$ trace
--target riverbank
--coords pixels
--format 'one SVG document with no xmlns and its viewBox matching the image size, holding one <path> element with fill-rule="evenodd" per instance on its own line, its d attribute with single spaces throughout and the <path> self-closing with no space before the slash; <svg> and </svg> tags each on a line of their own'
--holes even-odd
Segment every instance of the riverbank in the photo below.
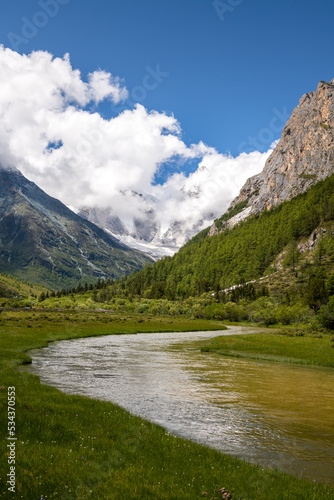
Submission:
<svg viewBox="0 0 334 500">
<path fill-rule="evenodd" d="M 272 329 L 268 328 L 266 332 L 255 335 L 239 336 L 228 336 L 216 337 L 203 343 L 197 343 L 203 353 L 207 352 L 214 353 L 225 356 L 274 362 L 308 365 L 313 366 L 334 367 L 334 335 L 325 331 L 318 331 L 305 327 L 300 328 L 294 327 L 289 328 L 285 327 Z"/>
<path fill-rule="evenodd" d="M 84 499 L 88 498 L 125 499 L 186 499 L 203 498 L 205 492 L 208 498 L 219 498 L 218 490 L 223 487 L 230 491 L 234 499 L 303 499 L 334 498 L 334 489 L 317 483 L 312 483 L 277 472 L 254 466 L 199 445 L 171 436 L 162 428 L 134 416 L 112 404 L 75 396 L 68 396 L 53 388 L 40 384 L 38 378 L 16 368 L 19 364 L 30 362 L 25 351 L 46 345 L 49 341 L 109 334 L 164 331 L 209 330 L 224 329 L 220 322 L 132 316 L 124 318 L 101 313 L 81 313 L 9 312 L 3 313 L 0 328 L 1 365 L 1 435 L 3 444 L 7 442 L 7 399 L 8 387 L 15 387 L 16 458 L 15 469 L 15 498 L 34 499 L 39 498 Z M 14 498 L 6 483 L 10 465 L 3 459 L 0 468 L 1 487 L 0 497 Z"/>
</svg>

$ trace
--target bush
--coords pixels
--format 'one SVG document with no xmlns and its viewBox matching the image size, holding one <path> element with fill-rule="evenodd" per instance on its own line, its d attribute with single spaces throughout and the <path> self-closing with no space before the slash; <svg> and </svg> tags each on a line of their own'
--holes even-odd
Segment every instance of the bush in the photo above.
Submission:
<svg viewBox="0 0 334 500">
<path fill-rule="evenodd" d="M 238 305 L 232 302 L 227 302 L 224 306 L 224 310 L 226 315 L 226 319 L 227 319 L 233 322 L 236 322 L 248 319 L 248 316 L 246 312 L 242 306 L 238 304 Z"/>
<path fill-rule="evenodd" d="M 292 323 L 298 323 L 307 321 L 311 319 L 314 314 L 310 308 L 301 304 L 296 304 L 292 306 L 283 305 L 275 307 L 275 315 L 278 323 L 280 323 L 284 325 L 288 325 Z"/>
<path fill-rule="evenodd" d="M 137 308 L 136 312 L 141 313 L 147 313 L 149 309 L 149 304 L 145 303 L 141 304 L 139 304 Z"/>
<path fill-rule="evenodd" d="M 199 319 L 203 319 L 207 317 L 207 313 L 205 309 L 199 304 L 197 304 L 192 307 L 192 314 L 194 318 Z"/>
<path fill-rule="evenodd" d="M 177 316 L 183 313 L 182 309 L 178 306 L 180 305 L 176 304 L 174 305 L 172 305 L 169 310 L 169 315 L 173 316 Z"/>
<path fill-rule="evenodd" d="M 331 296 L 328 303 L 320 308 L 320 309 L 318 313 L 317 318 L 320 324 L 324 327 L 329 329 L 334 330 L 334 296 Z"/>
</svg>

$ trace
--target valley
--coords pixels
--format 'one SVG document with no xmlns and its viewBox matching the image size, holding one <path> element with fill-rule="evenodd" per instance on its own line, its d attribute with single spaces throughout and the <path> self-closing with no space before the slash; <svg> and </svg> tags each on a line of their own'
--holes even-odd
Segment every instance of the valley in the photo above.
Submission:
<svg viewBox="0 0 334 500">
<path fill-rule="evenodd" d="M 331 395 L 334 355 L 334 80 L 302 96 L 261 174 L 249 179 L 226 211 L 213 221 L 210 212 L 187 232 L 178 219 L 164 231 L 155 213 L 156 200 L 134 192 L 147 207 L 146 218 L 126 220 L 118 217 L 114 206 L 100 210 L 82 205 L 77 214 L 38 187 L 15 168 L 0 168 L 0 290 L 1 404 L 5 410 L 8 386 L 17 388 L 17 492 L 30 499 L 143 498 L 222 498 L 224 487 L 235 500 L 334 498 L 334 490 L 324 455 L 313 463 L 303 441 L 318 426 L 324 436 L 331 436 L 332 406 L 321 402 Z M 218 451 L 202 445 L 213 443 L 215 432 L 200 445 L 192 435 L 175 436 L 145 414 L 135 416 L 117 400 L 104 401 L 93 392 L 86 393 L 85 375 L 78 375 L 83 392 L 64 394 L 55 380 L 51 387 L 23 367 L 31 364 L 30 350 L 43 348 L 54 342 L 66 340 L 73 346 L 75 340 L 99 336 L 102 343 L 115 336 L 111 358 L 142 334 L 147 347 L 141 348 L 144 359 L 152 347 L 149 339 L 162 332 L 174 336 L 181 332 L 204 332 L 158 350 L 158 356 L 193 356 L 186 373 L 196 371 L 196 379 L 211 380 L 207 392 L 233 378 L 236 387 L 243 387 L 248 409 L 254 404 L 254 415 L 267 412 L 275 425 L 271 427 L 248 427 L 247 416 L 235 433 L 249 432 L 240 446 L 245 452 L 239 455 L 225 445 Z M 299 414 L 310 410 L 298 403 L 298 386 L 283 419 L 284 400 L 276 391 L 289 392 L 290 377 L 299 381 L 308 380 L 314 394 L 325 380 L 312 431 L 297 439 L 307 423 Z M 270 467 L 266 461 L 265 440 L 256 443 L 257 432 L 273 435 L 272 448 L 289 418 L 284 438 L 290 445 Z M 102 357 L 88 362 L 89 352 L 102 347 L 88 343 L 87 357 L 78 366 L 91 376 L 97 366 L 101 380 L 112 376 L 102 374 Z M 63 370 L 66 383 L 77 355 L 70 354 L 67 368 L 61 366 L 56 351 L 54 366 Z M 120 356 L 127 374 L 137 355 L 136 348 Z M 254 379 L 265 388 L 268 407 L 252 385 Z M 325 438 L 319 452 L 333 453 L 332 438 Z M 141 376 L 137 364 L 130 376 L 130 389 Z M 181 191 L 180 199 L 196 198 L 197 190 Z M 226 335 L 226 328 L 239 329 L 248 335 Z M 0 479 L 7 477 L 7 462 L 0 466 Z M 232 385 L 217 404 L 221 406 L 233 391 Z M 289 461 L 295 452 L 297 465 L 289 471 Z M 258 445 L 263 453 L 261 460 L 253 460 Z M 169 360 L 164 371 L 171 376 L 173 361 Z M 7 430 L 2 420 L 2 438 L 6 440 Z M 150 372 L 149 380 L 159 380 L 159 375 Z M 207 412 L 215 415 L 215 401 Z M 247 438 L 255 447 L 250 450 Z"/>
</svg>

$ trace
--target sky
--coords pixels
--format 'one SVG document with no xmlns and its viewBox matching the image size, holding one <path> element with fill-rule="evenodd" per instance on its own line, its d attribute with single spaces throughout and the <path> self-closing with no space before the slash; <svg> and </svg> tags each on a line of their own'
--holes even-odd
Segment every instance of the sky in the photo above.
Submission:
<svg viewBox="0 0 334 500">
<path fill-rule="evenodd" d="M 289 116 L 303 94 L 316 89 L 319 80 L 331 81 L 334 77 L 333 23 L 334 5 L 330 0 L 317 2 L 306 0 L 287 1 L 247 0 L 127 0 L 13 0 L 0 7 L 0 163 L 4 166 L 15 166 L 49 193 L 72 207 L 89 206 L 109 207 L 123 217 L 145 216 L 153 199 L 164 225 L 182 217 L 191 228 L 197 218 L 206 221 L 222 214 L 248 177 L 261 171 Z"/>
</svg>

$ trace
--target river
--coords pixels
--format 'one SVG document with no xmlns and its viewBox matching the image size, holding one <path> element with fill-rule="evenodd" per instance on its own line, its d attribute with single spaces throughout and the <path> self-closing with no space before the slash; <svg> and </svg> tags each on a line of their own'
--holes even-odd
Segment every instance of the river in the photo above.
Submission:
<svg viewBox="0 0 334 500">
<path fill-rule="evenodd" d="M 33 360 L 29 370 L 39 376 L 42 382 L 56 387 L 69 394 L 79 394 L 114 402 L 133 413 L 163 426 L 170 432 L 257 464 L 278 469 L 315 480 L 334 483 L 334 370 L 323 368 L 254 361 L 223 357 L 208 353 L 202 353 L 191 345 L 191 341 L 211 338 L 218 335 L 244 334 L 249 332 L 246 327 L 229 327 L 229 331 L 211 332 L 164 333 L 128 335 L 114 335 L 51 343 L 47 348 L 29 352 Z M 182 342 L 182 349 L 176 348 Z"/>
</svg>

